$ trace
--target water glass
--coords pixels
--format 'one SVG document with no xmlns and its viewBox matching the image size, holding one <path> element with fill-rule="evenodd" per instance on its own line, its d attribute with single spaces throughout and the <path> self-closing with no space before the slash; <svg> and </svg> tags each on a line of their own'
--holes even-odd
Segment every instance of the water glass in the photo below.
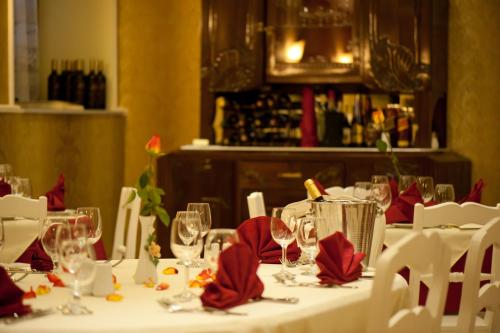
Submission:
<svg viewBox="0 0 500 333">
<path fill-rule="evenodd" d="M 194 211 L 198 212 L 200 216 L 201 226 L 201 236 L 202 240 L 206 236 L 210 229 L 212 224 L 210 207 L 208 203 L 188 203 L 187 207 L 187 211 Z M 199 258 L 193 262 L 191 267 L 201 267 L 203 263 Z"/>
<path fill-rule="evenodd" d="M 239 242 L 239 238 L 236 229 L 226 229 L 222 228 L 220 229 L 213 229 L 209 231 L 205 242 L 204 253 L 204 257 L 205 261 L 211 270 L 215 273 L 218 268 L 218 259 L 221 252 L 231 245 Z"/>
<path fill-rule="evenodd" d="M 408 189 L 412 184 L 416 182 L 417 178 L 413 175 L 401 175 L 399 180 L 398 187 L 399 192 L 401 193 Z"/>
<path fill-rule="evenodd" d="M 5 182 L 10 183 L 12 175 L 13 175 L 13 169 L 11 165 L 9 164 L 0 164 L 0 181 L 4 181 Z"/>
<path fill-rule="evenodd" d="M 358 181 L 360 182 L 355 182 L 353 190 L 353 196 L 357 198 L 362 199 L 364 200 L 369 199 L 370 196 L 372 183 L 370 182 L 362 181 Z"/>
<path fill-rule="evenodd" d="M 54 265 L 53 271 L 57 273 L 59 266 L 59 259 L 57 251 L 57 244 L 56 239 L 57 231 L 61 226 L 68 225 L 68 218 L 61 216 L 50 216 L 45 218 L 40 229 L 39 238 L 42 246 L 45 251 L 50 257 Z"/>
<path fill-rule="evenodd" d="M 422 198 L 423 202 L 426 203 L 432 200 L 432 199 L 434 195 L 434 187 L 433 178 L 429 176 L 419 176 L 417 179 L 417 186 Z"/>
<path fill-rule="evenodd" d="M 309 215 L 301 218 L 298 221 L 298 225 L 296 237 L 297 243 L 298 245 L 306 256 L 308 267 L 302 274 L 305 275 L 315 275 L 314 267 L 316 254 L 318 253 L 318 243 L 317 226 L 321 224 L 326 222 L 324 218 Z"/>
<path fill-rule="evenodd" d="M 32 193 L 32 189 L 30 180 L 29 178 L 15 177 L 11 177 L 11 180 L 12 194 L 15 194 L 20 195 L 24 197 L 31 198 Z"/>
<path fill-rule="evenodd" d="M 448 202 L 452 202 L 456 199 L 455 198 L 454 188 L 452 184 L 437 184 L 435 188 L 434 196 L 434 200 L 438 202 L 439 203 Z"/>
<path fill-rule="evenodd" d="M 286 252 L 288 245 L 292 243 L 295 238 L 295 235 L 297 227 L 297 213 L 295 209 L 283 207 L 272 208 L 271 226 L 270 226 L 272 238 L 282 247 L 281 271 L 276 274 L 283 278 L 289 278 L 293 277 L 293 274 L 287 271 L 286 268 L 287 257 Z"/>
<path fill-rule="evenodd" d="M 186 302 L 191 300 L 196 297 L 189 289 L 189 267 L 193 259 L 199 256 L 202 250 L 201 229 L 201 223 L 199 213 L 195 211 L 178 211 L 171 224 L 170 242 L 170 246 L 173 253 L 178 259 L 180 259 L 185 268 L 185 283 L 184 290 L 180 293 L 173 296 L 180 302 Z"/>
<path fill-rule="evenodd" d="M 99 207 L 80 207 L 76 209 L 76 213 L 75 226 L 81 224 L 85 225 L 87 233 L 87 238 L 89 243 L 93 245 L 101 238 L 102 232 L 102 221 Z"/>
</svg>

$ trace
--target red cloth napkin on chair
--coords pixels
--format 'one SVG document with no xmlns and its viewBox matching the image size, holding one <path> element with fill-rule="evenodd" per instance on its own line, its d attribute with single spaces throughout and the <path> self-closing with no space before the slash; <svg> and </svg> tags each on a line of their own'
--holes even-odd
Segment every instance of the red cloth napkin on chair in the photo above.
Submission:
<svg viewBox="0 0 500 333">
<path fill-rule="evenodd" d="M 417 203 L 423 203 L 420 193 L 415 182 L 413 184 L 396 198 L 388 209 L 385 213 L 386 219 L 386 224 L 389 224 L 401 222 L 412 222 L 413 220 L 414 205 Z"/>
<path fill-rule="evenodd" d="M 237 230 L 239 236 L 240 242 L 249 246 L 254 254 L 262 263 L 275 264 L 279 264 L 281 257 L 281 246 L 273 240 L 270 229 L 271 217 L 265 216 L 261 216 L 259 217 L 252 218 L 241 223 Z M 300 256 L 300 250 L 295 241 L 287 247 L 287 259 L 291 261 L 296 261 Z"/>
<path fill-rule="evenodd" d="M 24 292 L 13 282 L 4 268 L 0 266 L 0 317 L 11 316 L 15 313 L 18 315 L 23 315 L 31 312 L 31 307 L 28 305 L 23 305 L 23 298 Z"/>
<path fill-rule="evenodd" d="M 12 189 L 11 188 L 10 184 L 9 184 L 2 179 L 1 181 L 0 179 L 0 197 L 2 197 L 6 195 L 11 194 Z"/>
<path fill-rule="evenodd" d="M 64 175 L 61 173 L 57 182 L 53 188 L 45 194 L 47 201 L 48 211 L 61 211 L 65 210 L 64 197 L 65 188 L 64 187 Z"/>
<path fill-rule="evenodd" d="M 358 279 L 361 275 L 362 270 L 361 261 L 365 258 L 365 253 L 354 253 L 354 248 L 352 243 L 347 240 L 341 232 L 335 232 L 335 233 L 319 241 L 319 252 L 315 259 L 320 271 L 317 275 L 321 284 L 336 285 L 340 285 Z"/>
<path fill-rule="evenodd" d="M 200 298 L 204 306 L 209 306 L 224 309 L 247 303 L 250 299 L 261 297 L 265 286 L 257 275 L 257 271 L 259 264 L 258 260 L 253 256 L 250 248 L 246 244 L 237 243 L 229 247 L 220 254 L 215 282 L 208 284 Z"/>
<path fill-rule="evenodd" d="M 486 185 L 482 179 L 480 179 L 474 184 L 473 188 L 470 193 L 458 201 L 456 202 L 460 204 L 461 204 L 465 202 L 474 202 L 479 203 L 481 202 L 481 198 L 482 192 L 484 188 Z"/>
<path fill-rule="evenodd" d="M 42 271 L 51 271 L 53 268 L 53 263 L 49 255 L 47 255 L 42 246 L 40 240 L 37 239 L 30 245 L 16 261 L 22 263 L 29 263 L 31 268 L 32 269 Z"/>
</svg>

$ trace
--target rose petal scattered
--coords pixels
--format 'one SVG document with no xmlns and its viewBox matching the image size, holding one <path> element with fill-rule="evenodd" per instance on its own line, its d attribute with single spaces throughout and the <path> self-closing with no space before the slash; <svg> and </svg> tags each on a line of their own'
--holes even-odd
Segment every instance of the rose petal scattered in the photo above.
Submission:
<svg viewBox="0 0 500 333">
<path fill-rule="evenodd" d="M 152 288 L 156 285 L 155 284 L 152 278 L 150 277 L 147 282 L 144 283 L 144 286 L 148 288 Z"/>
<path fill-rule="evenodd" d="M 215 275 L 210 268 L 209 268 L 201 271 L 196 277 L 197 280 L 201 281 L 212 280 L 212 281 L 215 280 Z"/>
<path fill-rule="evenodd" d="M 174 275 L 179 273 L 177 272 L 179 272 L 177 268 L 173 267 L 167 267 L 163 270 L 163 274 L 166 275 Z"/>
<path fill-rule="evenodd" d="M 114 283 L 114 285 L 113 285 L 115 290 L 120 290 L 121 288 L 121 284 L 119 283 Z"/>
<path fill-rule="evenodd" d="M 189 283 L 189 287 L 192 288 L 201 288 L 211 282 L 196 280 L 190 280 Z"/>
<path fill-rule="evenodd" d="M 23 298 L 23 299 L 27 299 L 36 298 L 37 296 L 34 290 L 33 291 L 33 287 L 30 287 L 30 291 L 24 293 Z"/>
<path fill-rule="evenodd" d="M 165 290 L 169 288 L 171 286 L 168 283 L 164 282 L 157 285 L 155 289 L 159 291 Z"/>
<path fill-rule="evenodd" d="M 51 289 L 49 286 L 41 284 L 37 287 L 36 292 L 37 295 L 44 295 L 50 293 Z"/>
<path fill-rule="evenodd" d="M 117 283 L 117 279 L 115 275 L 113 273 L 112 275 L 112 280 L 113 284 L 116 284 Z"/>
<path fill-rule="evenodd" d="M 119 294 L 115 293 L 114 293 L 106 296 L 106 300 L 112 302 L 119 302 L 123 300 L 123 296 Z"/>
<path fill-rule="evenodd" d="M 46 275 L 48 279 L 53 285 L 55 287 L 65 287 L 64 283 L 63 282 L 58 276 L 52 273 L 47 273 Z"/>
</svg>

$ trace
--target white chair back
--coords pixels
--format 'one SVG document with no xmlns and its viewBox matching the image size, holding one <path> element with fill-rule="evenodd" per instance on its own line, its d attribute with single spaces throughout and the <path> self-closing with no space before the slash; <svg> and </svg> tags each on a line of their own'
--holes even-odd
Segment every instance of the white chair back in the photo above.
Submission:
<svg viewBox="0 0 500 333">
<path fill-rule="evenodd" d="M 252 218 L 260 216 L 265 216 L 266 214 L 264 199 L 263 193 L 261 192 L 252 192 L 251 194 L 247 196 L 247 201 L 249 213 L 249 217 Z"/>
<path fill-rule="evenodd" d="M 461 333 L 474 332 L 474 328 L 477 314 L 481 309 L 486 308 L 486 313 L 484 319 L 488 327 L 490 332 L 500 332 L 500 218 L 498 217 L 488 222 L 485 226 L 475 233 L 471 240 L 471 244 L 467 255 L 467 259 L 465 267 L 465 274 L 461 298 L 460 308 L 458 319 L 457 331 Z M 490 282 L 485 284 L 480 288 L 481 269 L 486 250 L 493 245 L 491 276 Z"/>
<path fill-rule="evenodd" d="M 325 191 L 328 195 L 333 196 L 353 196 L 354 194 L 354 189 L 352 186 L 344 187 L 337 186 L 333 186 L 333 187 L 326 188 Z"/>
<path fill-rule="evenodd" d="M 123 187 L 121 191 L 120 201 L 118 207 L 114 238 L 112 254 L 112 259 L 119 259 L 123 256 L 119 249 L 122 245 L 126 246 L 125 254 L 124 257 L 128 259 L 131 258 L 136 258 L 136 246 L 137 238 L 138 220 L 140 212 L 141 200 L 137 194 L 134 199 L 134 200 L 128 203 L 128 199 L 132 193 L 136 192 L 136 189 L 131 187 Z M 127 229 L 126 240 L 125 237 L 125 232 Z"/>
<path fill-rule="evenodd" d="M 7 195 L 0 198 L 0 219 L 7 217 L 26 217 L 24 218 L 43 220 L 47 215 L 47 199 L 45 196 L 41 196 L 37 199 L 33 199 L 20 196 L 16 195 Z"/>
<path fill-rule="evenodd" d="M 396 332 L 439 332 L 447 290 L 448 263 L 450 259 L 449 249 L 435 232 L 425 236 L 422 232 L 415 232 L 406 236 L 382 253 L 376 264 L 376 273 L 369 307 L 367 333 Z M 410 267 L 410 272 L 427 270 L 430 266 L 433 272 L 432 280 L 430 281 L 428 298 L 425 306 L 417 306 L 399 311 L 393 315 L 394 305 L 387 301 L 387 295 L 391 293 L 394 278 L 398 271 L 406 266 Z"/>
</svg>

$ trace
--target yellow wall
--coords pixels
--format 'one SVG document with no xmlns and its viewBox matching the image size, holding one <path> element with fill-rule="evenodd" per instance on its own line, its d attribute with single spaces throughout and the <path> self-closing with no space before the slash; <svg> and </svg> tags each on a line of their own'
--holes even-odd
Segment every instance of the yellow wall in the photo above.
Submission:
<svg viewBox="0 0 500 333">
<path fill-rule="evenodd" d="M 144 145 L 152 134 L 157 133 L 161 136 L 163 148 L 169 151 L 189 142 L 199 134 L 200 90 L 200 50 L 201 0 L 177 1 L 151 0 L 146 1 L 128 0 L 120 0 L 118 13 L 119 31 L 119 104 L 128 109 L 128 114 L 125 147 L 126 147 L 125 166 L 125 184 L 133 185 L 146 164 L 146 155 L 144 151 Z"/>
<path fill-rule="evenodd" d="M 8 60 L 7 62 L 8 54 L 8 39 L 7 0 L 0 0 L 0 104 L 8 104 L 8 90 Z"/>
<path fill-rule="evenodd" d="M 480 1 L 480 6 L 477 0 L 450 0 L 449 50 L 448 111 L 448 131 L 450 148 L 466 156 L 472 160 L 472 177 L 474 181 L 482 177 L 487 184 L 484 192 L 483 203 L 488 204 L 500 203 L 500 59 L 500 1 L 492 0 Z"/>
</svg>

